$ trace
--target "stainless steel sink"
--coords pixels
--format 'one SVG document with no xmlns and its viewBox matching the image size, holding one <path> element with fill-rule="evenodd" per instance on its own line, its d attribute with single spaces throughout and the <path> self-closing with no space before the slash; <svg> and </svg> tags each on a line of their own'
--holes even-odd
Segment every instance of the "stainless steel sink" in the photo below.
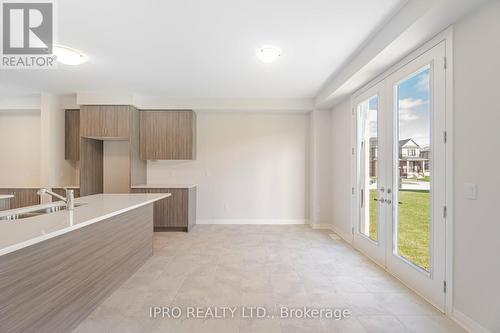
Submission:
<svg viewBox="0 0 500 333">
<path fill-rule="evenodd" d="M 17 220 L 41 215 L 48 214 L 61 211 L 66 210 L 66 206 L 67 205 L 64 204 L 60 205 L 52 206 L 40 209 L 33 206 L 33 210 L 24 211 L 17 213 L 12 214 L 3 216 L 0 216 L 0 220 Z M 74 206 L 75 208 L 83 205 L 85 204 L 75 204 Z"/>
<path fill-rule="evenodd" d="M 40 215 L 42 215 L 42 213 L 34 212 L 28 212 L 26 213 L 22 213 L 4 216 L 0 217 L 0 220 L 15 220 L 32 217 Z"/>
</svg>

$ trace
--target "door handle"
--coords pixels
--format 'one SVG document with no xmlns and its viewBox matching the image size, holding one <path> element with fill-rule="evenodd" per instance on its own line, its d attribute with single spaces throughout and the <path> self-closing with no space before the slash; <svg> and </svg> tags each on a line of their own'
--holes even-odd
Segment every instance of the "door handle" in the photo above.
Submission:
<svg viewBox="0 0 500 333">
<path fill-rule="evenodd" d="M 377 201 L 381 203 L 384 203 L 386 200 L 382 198 L 380 199 L 374 198 L 374 201 Z"/>
<path fill-rule="evenodd" d="M 393 202 L 389 199 L 385 200 L 388 205 L 389 205 Z"/>
</svg>

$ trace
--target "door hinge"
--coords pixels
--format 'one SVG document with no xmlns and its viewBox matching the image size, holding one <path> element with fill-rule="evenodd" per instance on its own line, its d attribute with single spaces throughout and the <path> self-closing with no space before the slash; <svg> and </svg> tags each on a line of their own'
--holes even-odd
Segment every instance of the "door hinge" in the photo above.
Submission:
<svg viewBox="0 0 500 333">
<path fill-rule="evenodd" d="M 447 67 L 447 57 L 444 57 L 444 68 L 446 71 Z"/>
<path fill-rule="evenodd" d="M 447 136 L 447 131 L 444 131 L 443 136 L 444 143 L 446 144 L 447 142 L 448 137 Z"/>
<path fill-rule="evenodd" d="M 447 216 L 447 206 L 444 206 L 443 209 L 443 216 L 446 220 Z"/>
<path fill-rule="evenodd" d="M 352 155 L 355 155 L 355 150 L 356 149 L 352 148 Z"/>
<path fill-rule="evenodd" d="M 352 108 L 352 115 L 353 117 L 355 113 L 354 112 L 354 108 Z"/>
<path fill-rule="evenodd" d="M 354 227 L 352 227 L 351 231 L 354 236 Z"/>
<path fill-rule="evenodd" d="M 447 282 L 445 281 L 443 281 L 443 292 L 446 293 L 447 291 Z"/>
<path fill-rule="evenodd" d="M 354 195 L 355 194 L 354 187 L 352 187 L 352 195 Z"/>
</svg>

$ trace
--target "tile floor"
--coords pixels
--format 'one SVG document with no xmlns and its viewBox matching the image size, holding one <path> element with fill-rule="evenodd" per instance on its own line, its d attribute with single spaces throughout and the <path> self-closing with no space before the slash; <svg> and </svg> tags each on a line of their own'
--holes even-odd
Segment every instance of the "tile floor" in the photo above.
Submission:
<svg viewBox="0 0 500 333">
<path fill-rule="evenodd" d="M 365 257 L 341 240 L 331 238 L 327 230 L 313 230 L 308 226 L 286 226 L 198 225 L 189 233 L 155 233 L 154 254 L 143 267 L 96 309 L 74 332 L 205 332 L 223 333 L 228 332 L 290 333 L 325 332 L 415 332 L 432 333 L 464 331 Z M 237 315 L 223 319 L 200 319 L 186 318 L 185 312 L 188 306 L 199 307 L 236 306 L 240 312 L 242 306 L 262 306 L 275 315 L 281 306 L 296 307 L 348 309 L 352 314 L 351 318 L 342 320 L 324 319 L 284 319 L 277 316 L 273 319 L 247 319 Z M 182 319 L 150 318 L 150 306 L 177 306 L 183 310 Z"/>
</svg>

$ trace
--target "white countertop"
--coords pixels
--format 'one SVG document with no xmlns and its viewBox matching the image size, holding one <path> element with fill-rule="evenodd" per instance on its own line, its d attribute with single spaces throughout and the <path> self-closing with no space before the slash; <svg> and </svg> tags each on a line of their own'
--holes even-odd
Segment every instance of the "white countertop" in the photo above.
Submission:
<svg viewBox="0 0 500 333">
<path fill-rule="evenodd" d="M 16 220 L 0 220 L 0 256 L 72 231 L 80 228 L 157 201 L 170 196 L 170 193 L 164 193 L 152 194 L 149 193 L 145 194 L 99 194 L 75 199 L 75 204 L 85 204 L 70 211 L 64 210 L 57 212 Z M 61 201 L 53 203 L 40 205 L 5 211 L 0 212 L 0 216 L 10 215 L 14 213 L 21 213 L 32 210 L 46 208 L 52 206 L 65 204 Z"/>
<path fill-rule="evenodd" d="M 63 185 L 61 186 L 51 186 L 51 188 L 61 188 L 65 189 L 63 188 L 72 189 L 78 189 L 81 187 L 77 185 L 73 186 L 74 185 Z"/>
<path fill-rule="evenodd" d="M 36 185 L 32 186 L 28 185 L 14 185 L 10 186 L 6 185 L 2 185 L 1 184 L 0 189 L 31 189 L 50 188 L 71 188 L 69 189 L 76 188 L 74 189 L 79 188 L 81 187 L 77 185 L 74 186 L 72 185 L 52 186 L 46 186 Z"/>
<path fill-rule="evenodd" d="M 39 189 L 42 187 L 39 185 L 35 185 L 34 186 L 28 185 L 15 185 L 11 186 L 5 185 L 0 185 L 0 189 Z"/>
<path fill-rule="evenodd" d="M 14 198 L 14 195 L 0 195 L 0 200 L 9 199 Z"/>
<path fill-rule="evenodd" d="M 130 187 L 133 189 L 153 188 L 173 188 L 171 189 L 180 188 L 187 188 L 187 189 L 196 187 L 199 185 L 195 184 L 139 184 L 141 185 L 135 185 Z"/>
</svg>

